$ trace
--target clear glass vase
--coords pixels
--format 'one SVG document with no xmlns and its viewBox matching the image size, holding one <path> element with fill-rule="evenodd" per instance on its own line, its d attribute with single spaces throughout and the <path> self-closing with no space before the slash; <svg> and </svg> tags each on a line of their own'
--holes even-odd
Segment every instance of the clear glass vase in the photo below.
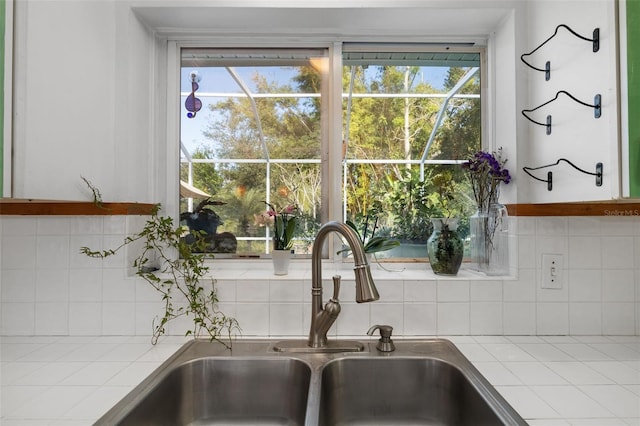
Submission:
<svg viewBox="0 0 640 426">
<path fill-rule="evenodd" d="M 486 210 L 479 210 L 469 219 L 470 233 L 470 242 L 471 260 L 475 269 L 488 275 L 507 275 L 509 271 L 508 256 L 508 214 L 505 206 L 499 203 L 491 203 Z"/>
</svg>

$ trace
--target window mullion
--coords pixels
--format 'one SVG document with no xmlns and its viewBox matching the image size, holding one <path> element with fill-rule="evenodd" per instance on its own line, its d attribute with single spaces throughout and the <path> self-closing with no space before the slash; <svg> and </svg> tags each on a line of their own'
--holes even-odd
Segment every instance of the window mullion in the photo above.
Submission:
<svg viewBox="0 0 640 426">
<path fill-rule="evenodd" d="M 323 85 L 324 95 L 327 101 L 322 103 L 324 110 L 322 114 L 323 119 L 322 152 L 322 203 L 327 209 L 323 209 L 321 221 L 324 222 L 333 220 L 342 221 L 342 144 L 343 140 L 342 109 L 342 42 L 334 42 L 329 50 L 329 69 L 326 74 L 327 84 Z M 339 239 L 330 237 L 329 246 L 334 250 L 329 250 L 328 257 L 333 259 L 333 255 L 338 249 Z"/>
</svg>

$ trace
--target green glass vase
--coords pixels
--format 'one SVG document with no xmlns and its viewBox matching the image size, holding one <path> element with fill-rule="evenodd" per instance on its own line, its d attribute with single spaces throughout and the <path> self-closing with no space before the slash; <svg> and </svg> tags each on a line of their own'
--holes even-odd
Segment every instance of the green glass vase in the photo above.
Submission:
<svg viewBox="0 0 640 426">
<path fill-rule="evenodd" d="M 457 232 L 457 219 L 453 218 L 431 218 L 434 230 L 427 242 L 427 247 L 428 255 L 431 267 L 434 273 L 438 275 L 457 275 L 463 259 L 464 253 L 464 249 L 463 242 Z"/>
</svg>

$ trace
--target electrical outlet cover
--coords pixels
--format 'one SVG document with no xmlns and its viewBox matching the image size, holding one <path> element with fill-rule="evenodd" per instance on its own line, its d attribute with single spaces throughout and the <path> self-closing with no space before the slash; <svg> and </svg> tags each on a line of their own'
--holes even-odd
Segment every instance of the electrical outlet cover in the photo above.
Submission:
<svg viewBox="0 0 640 426">
<path fill-rule="evenodd" d="M 563 261 L 563 255 L 559 254 L 542 254 L 542 289 L 562 289 Z"/>
</svg>

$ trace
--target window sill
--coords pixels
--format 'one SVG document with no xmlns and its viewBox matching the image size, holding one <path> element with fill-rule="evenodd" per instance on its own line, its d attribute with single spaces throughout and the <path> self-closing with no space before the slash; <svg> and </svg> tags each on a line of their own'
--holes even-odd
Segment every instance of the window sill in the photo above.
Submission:
<svg viewBox="0 0 640 426">
<path fill-rule="evenodd" d="M 206 263 L 210 270 L 210 274 L 214 279 L 226 280 L 311 280 L 311 259 L 292 260 L 288 275 L 274 275 L 271 259 L 261 259 L 259 260 L 235 260 L 222 262 L 210 261 Z M 440 280 L 453 281 L 457 280 L 480 281 L 514 279 L 514 276 L 491 276 L 471 270 L 470 264 L 464 264 L 456 276 L 447 276 L 434 274 L 428 263 L 394 263 L 378 264 L 374 263 L 370 265 L 373 278 L 377 281 L 392 281 L 396 280 L 409 281 L 431 281 Z M 334 275 L 341 275 L 344 280 L 353 280 L 353 263 L 332 262 L 324 259 L 322 266 L 323 280 L 327 280 Z"/>
</svg>

